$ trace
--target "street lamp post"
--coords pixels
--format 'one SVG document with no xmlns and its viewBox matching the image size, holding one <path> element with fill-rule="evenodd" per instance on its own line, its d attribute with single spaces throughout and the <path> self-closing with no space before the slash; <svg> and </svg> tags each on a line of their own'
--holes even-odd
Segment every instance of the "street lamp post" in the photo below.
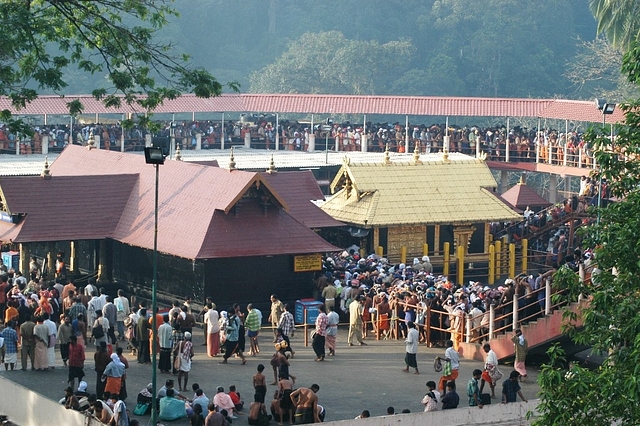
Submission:
<svg viewBox="0 0 640 426">
<path fill-rule="evenodd" d="M 609 103 L 603 99 L 596 98 L 595 103 L 597 107 L 601 112 L 603 117 L 603 132 L 606 125 L 606 115 L 610 115 L 614 113 L 616 105 L 615 103 Z M 600 221 L 600 210 L 602 199 L 602 177 L 601 175 L 599 181 L 598 196 L 597 205 L 598 209 L 597 220 L 598 225 Z M 611 145 L 613 145 L 613 132 L 612 130 L 611 139 Z"/>
<path fill-rule="evenodd" d="M 152 146 L 150 147 L 145 147 L 145 160 L 147 164 L 153 164 L 155 168 L 154 232 L 153 253 L 153 267 L 152 290 L 152 331 L 154 339 L 151 343 L 152 373 L 152 393 L 154 400 L 151 405 L 151 425 L 156 425 L 158 416 L 157 407 L 155 400 L 157 393 L 157 348 L 155 342 L 155 334 L 157 333 L 157 319 L 156 315 L 157 305 L 157 287 L 158 265 L 157 256 L 158 214 L 159 182 L 159 166 L 164 163 L 166 155 L 161 148 Z"/>
</svg>

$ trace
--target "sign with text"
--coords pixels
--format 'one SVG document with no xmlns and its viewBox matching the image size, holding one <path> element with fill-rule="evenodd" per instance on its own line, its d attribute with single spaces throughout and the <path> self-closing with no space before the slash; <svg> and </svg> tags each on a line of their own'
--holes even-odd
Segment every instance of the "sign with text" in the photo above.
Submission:
<svg viewBox="0 0 640 426">
<path fill-rule="evenodd" d="M 322 254 L 314 254 L 312 255 L 306 255 L 294 256 L 294 272 L 300 272 L 317 271 L 322 270 Z"/>
</svg>

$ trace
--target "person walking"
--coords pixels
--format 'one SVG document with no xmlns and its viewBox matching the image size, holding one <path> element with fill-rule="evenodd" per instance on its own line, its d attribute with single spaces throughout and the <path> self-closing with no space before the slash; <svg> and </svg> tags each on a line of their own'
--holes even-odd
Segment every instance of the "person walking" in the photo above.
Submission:
<svg viewBox="0 0 640 426">
<path fill-rule="evenodd" d="M 444 358 L 440 357 L 436 357 L 440 360 L 446 361 L 443 370 L 443 374 L 439 382 L 439 389 L 443 395 L 445 392 L 445 386 L 449 381 L 454 382 L 455 387 L 455 381 L 459 374 L 459 353 L 453 348 L 454 344 L 452 340 L 447 340 L 446 345 L 447 347 Z"/>
<path fill-rule="evenodd" d="M 407 338 L 405 339 L 406 349 L 405 361 L 406 367 L 403 371 L 408 372 L 410 367 L 415 369 L 414 374 L 419 374 L 417 362 L 417 354 L 419 338 L 419 333 L 413 321 L 409 321 L 407 324 L 408 330 L 407 334 Z"/>
<path fill-rule="evenodd" d="M 225 343 L 225 353 L 222 360 L 219 364 L 227 364 L 227 360 L 236 352 L 242 360 L 242 365 L 246 365 L 246 360 L 240 347 L 239 341 L 239 337 L 241 322 L 240 318 L 235 314 L 235 310 L 232 308 L 227 311 L 228 322 L 227 331 L 227 337 Z"/>
<path fill-rule="evenodd" d="M 528 350 L 528 343 L 522 333 L 521 329 L 517 328 L 515 331 L 514 335 L 511 340 L 514 344 L 515 348 L 515 359 L 514 368 L 520 375 L 520 381 L 525 382 L 527 379 L 527 374 L 526 367 L 525 363 Z"/>
<path fill-rule="evenodd" d="M 351 302 L 349 306 L 350 328 L 349 326 L 348 345 L 350 346 L 354 346 L 354 340 L 360 345 L 366 345 L 363 340 L 362 333 L 362 326 L 363 322 L 362 317 L 364 310 L 364 296 L 359 296 Z"/>
<path fill-rule="evenodd" d="M 216 309 L 216 305 L 212 302 L 208 302 L 206 305 L 206 312 L 203 314 L 206 331 L 206 338 L 205 342 L 207 347 L 207 355 L 210 357 L 214 357 L 218 355 L 220 348 L 220 335 L 219 314 Z"/>
<path fill-rule="evenodd" d="M 274 336 L 273 343 L 277 343 L 277 329 L 279 326 L 280 318 L 283 312 L 284 308 L 282 303 L 274 293 L 270 297 L 271 303 L 271 307 L 270 314 L 268 320 L 271 324 L 273 328 L 273 332 Z"/>
<path fill-rule="evenodd" d="M 324 361 L 325 357 L 325 346 L 327 330 L 328 321 L 324 306 L 323 304 L 318 306 L 318 311 L 319 313 L 316 319 L 313 339 L 312 346 L 317 358 L 316 357 L 316 361 Z"/>
<path fill-rule="evenodd" d="M 35 369 L 34 364 L 34 359 L 36 342 L 36 338 L 34 332 L 35 324 L 32 320 L 31 314 L 25 314 L 25 321 L 20 326 L 20 334 L 22 342 L 21 347 L 21 365 L 24 372 L 27 368 L 27 360 L 30 359 L 31 363 L 31 370 Z"/>
<path fill-rule="evenodd" d="M 248 313 L 245 319 L 244 326 L 247 331 L 247 335 L 250 344 L 250 348 L 249 355 L 255 356 L 260 352 L 259 348 L 258 337 L 260 331 L 262 319 L 262 315 L 260 311 L 256 308 L 254 308 L 252 304 L 248 304 L 247 309 Z"/>
<path fill-rule="evenodd" d="M 528 402 L 521 392 L 521 388 L 518 382 L 520 378 L 520 373 L 515 370 L 510 373 L 508 380 L 503 381 L 502 398 L 502 403 L 511 403 L 517 401 L 517 396 L 519 396 L 525 403 Z"/>
<path fill-rule="evenodd" d="M 487 355 L 485 360 L 484 369 L 481 376 L 480 393 L 481 395 L 486 381 L 489 385 L 491 390 L 491 397 L 494 398 L 496 397 L 495 393 L 495 389 L 497 381 L 502 378 L 502 374 L 498 368 L 498 359 L 496 353 L 491 349 L 490 344 L 486 343 L 483 346 L 483 350 Z"/>
<path fill-rule="evenodd" d="M 69 337 L 68 366 L 68 382 L 71 387 L 75 388 L 75 380 L 77 377 L 79 383 L 82 381 L 84 376 L 85 348 L 81 343 L 78 343 L 77 336 L 73 335 Z"/>
<path fill-rule="evenodd" d="M 336 347 L 338 327 L 339 321 L 339 316 L 337 312 L 335 312 L 335 306 L 328 306 L 327 323 L 327 333 L 325 339 L 326 346 L 329 350 L 328 356 L 334 356 Z"/>
<path fill-rule="evenodd" d="M 178 370 L 178 379 L 179 391 L 187 391 L 187 387 L 189 375 L 192 365 L 192 359 L 194 355 L 192 340 L 192 334 L 189 332 L 184 332 L 184 340 L 179 344 L 177 352 L 177 359 L 179 363 Z M 184 377 L 184 383 L 182 382 Z"/>
</svg>

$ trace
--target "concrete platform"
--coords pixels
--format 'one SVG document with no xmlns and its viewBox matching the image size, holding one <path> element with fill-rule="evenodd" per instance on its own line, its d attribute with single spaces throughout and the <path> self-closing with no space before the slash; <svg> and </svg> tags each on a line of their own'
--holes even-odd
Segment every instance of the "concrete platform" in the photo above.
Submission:
<svg viewBox="0 0 640 426">
<path fill-rule="evenodd" d="M 433 370 L 433 360 L 435 356 L 444 354 L 444 348 L 431 348 L 421 345 L 418 352 L 420 375 L 408 374 L 401 371 L 404 367 L 404 343 L 400 341 L 375 341 L 370 337 L 365 340 L 369 346 L 346 346 L 347 328 L 341 327 L 338 336 L 338 346 L 335 357 L 329 357 L 323 362 L 315 362 L 315 355 L 310 347 L 303 347 L 303 331 L 297 332 L 292 340 L 292 346 L 296 353 L 295 358 L 291 360 L 291 373 L 297 377 L 296 386 L 309 386 L 315 382 L 320 386 L 319 403 L 326 408 L 326 422 L 353 419 L 365 409 L 369 410 L 372 416 L 384 416 L 388 406 L 393 406 L 398 413 L 407 408 L 413 413 L 424 411 L 421 402 L 426 390 L 425 384 L 429 379 L 437 382 L 440 375 Z M 273 353 L 272 334 L 266 329 L 261 334 L 261 353 L 254 357 L 247 357 L 247 364 L 242 366 L 239 359 L 230 358 L 228 365 L 219 365 L 220 358 L 208 358 L 204 347 L 202 330 L 198 329 L 194 332 L 195 355 L 192 370 L 189 376 L 189 389 L 194 381 L 199 383 L 209 398 L 214 397 L 216 386 L 222 386 L 226 389 L 235 384 L 247 406 L 253 399 L 252 377 L 258 364 L 264 364 L 268 384 L 274 379 L 269 362 Z M 0 375 L 23 385 L 54 401 L 62 398 L 67 382 L 67 369 L 62 366 L 57 352 L 58 368 L 48 372 L 20 371 L 1 371 Z M 128 408 L 133 410 L 137 393 L 151 381 L 150 365 L 140 365 L 125 352 L 131 366 L 127 372 Z M 466 385 L 474 368 L 482 368 L 482 362 L 462 359 L 458 384 L 461 401 L 460 407 L 467 407 Z M 87 361 L 85 365 L 85 379 L 89 385 L 89 391 L 95 391 L 96 375 L 93 369 L 93 357 L 94 349 L 91 345 L 87 352 Z M 536 370 L 530 369 L 528 381 L 522 385 L 524 395 L 529 400 L 534 399 L 539 390 Z M 158 387 L 163 386 L 165 379 L 176 377 L 158 372 Z M 8 397 L 0 399 L 0 412 L 4 412 L 3 407 L 13 403 Z M 239 416 L 234 425 L 247 425 L 246 416 Z M 500 366 L 506 377 L 512 369 L 508 366 Z M 188 419 L 170 423 L 176 425 L 189 425 Z M 268 398 L 275 390 L 275 386 L 268 386 Z M 141 424 L 148 424 L 149 416 L 140 419 Z M 501 386 L 500 381 L 496 390 L 500 394 Z M 501 399 L 496 399 L 493 404 L 498 404 Z"/>
</svg>

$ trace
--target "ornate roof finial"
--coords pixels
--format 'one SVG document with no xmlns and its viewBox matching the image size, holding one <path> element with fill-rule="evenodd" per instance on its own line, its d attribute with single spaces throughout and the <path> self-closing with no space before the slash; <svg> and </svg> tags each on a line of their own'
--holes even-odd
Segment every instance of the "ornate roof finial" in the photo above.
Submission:
<svg viewBox="0 0 640 426">
<path fill-rule="evenodd" d="M 182 144 L 178 143 L 176 146 L 175 159 L 177 161 L 182 161 L 182 158 L 180 146 Z"/>
<path fill-rule="evenodd" d="M 91 129 L 87 143 L 87 149 L 90 150 L 96 148 L 94 134 L 93 129 Z"/>
<path fill-rule="evenodd" d="M 277 171 L 275 167 L 274 159 L 274 155 L 272 154 L 269 167 L 267 168 L 266 172 L 270 174 L 277 173 Z"/>
<path fill-rule="evenodd" d="M 419 141 L 416 141 L 413 156 L 413 165 L 422 164 L 422 162 L 420 159 L 420 145 Z"/>
<path fill-rule="evenodd" d="M 387 143 L 385 148 L 384 155 L 383 164 L 388 165 L 386 164 L 391 164 L 389 150 L 389 143 Z"/>
<path fill-rule="evenodd" d="M 45 179 L 51 179 L 52 176 L 51 175 L 49 167 L 48 158 L 49 157 L 45 157 L 45 162 L 43 170 L 41 174 L 41 177 Z"/>
<path fill-rule="evenodd" d="M 236 163 L 234 157 L 234 149 L 232 146 L 230 150 L 230 155 L 229 170 L 235 170 L 236 168 Z"/>
<path fill-rule="evenodd" d="M 343 165 L 349 165 L 350 163 L 350 158 L 346 155 L 344 155 L 343 160 Z"/>
<path fill-rule="evenodd" d="M 520 179 L 518 183 L 518 185 L 526 185 L 526 182 L 525 173 L 522 173 L 520 177 Z"/>
</svg>

